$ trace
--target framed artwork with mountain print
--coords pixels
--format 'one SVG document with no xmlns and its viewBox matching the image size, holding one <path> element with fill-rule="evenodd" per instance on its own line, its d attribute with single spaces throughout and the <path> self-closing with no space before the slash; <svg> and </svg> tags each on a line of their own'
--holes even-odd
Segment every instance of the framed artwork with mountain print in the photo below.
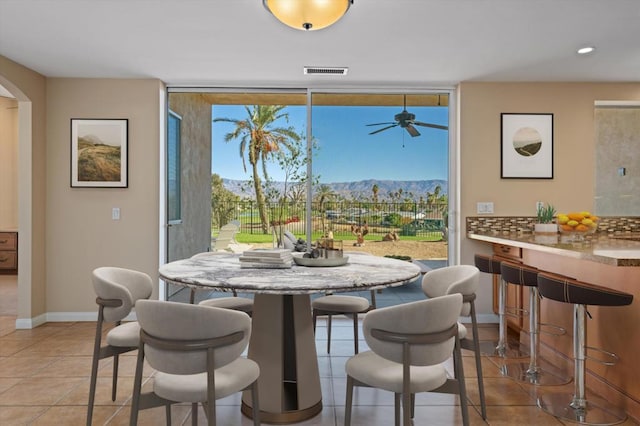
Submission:
<svg viewBox="0 0 640 426">
<path fill-rule="evenodd" d="M 128 188 L 128 119 L 71 119 L 71 187 Z"/>
<path fill-rule="evenodd" d="M 501 178 L 506 178 L 553 179 L 553 114 L 545 113 L 501 113 Z"/>
</svg>

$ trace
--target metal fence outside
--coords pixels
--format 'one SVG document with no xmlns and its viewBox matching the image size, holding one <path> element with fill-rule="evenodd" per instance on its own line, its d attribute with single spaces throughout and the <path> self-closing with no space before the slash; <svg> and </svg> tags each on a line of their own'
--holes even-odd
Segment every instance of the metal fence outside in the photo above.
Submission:
<svg viewBox="0 0 640 426">
<path fill-rule="evenodd" d="M 312 205 L 312 231 L 320 233 L 332 231 L 335 237 L 351 236 L 354 228 L 367 226 L 369 234 L 383 236 L 394 231 L 400 237 L 404 236 L 436 238 L 444 235 L 447 224 L 447 203 L 387 202 L 374 203 L 370 202 L 327 202 L 322 206 L 314 201 Z M 257 203 L 253 201 L 239 201 L 222 205 L 214 206 L 212 225 L 214 232 L 222 225 L 232 220 L 240 221 L 240 233 L 263 234 Z M 306 231 L 304 202 L 289 202 L 285 203 L 267 203 L 268 214 L 270 227 L 282 225 L 287 229 L 297 235 L 304 235 Z"/>
</svg>

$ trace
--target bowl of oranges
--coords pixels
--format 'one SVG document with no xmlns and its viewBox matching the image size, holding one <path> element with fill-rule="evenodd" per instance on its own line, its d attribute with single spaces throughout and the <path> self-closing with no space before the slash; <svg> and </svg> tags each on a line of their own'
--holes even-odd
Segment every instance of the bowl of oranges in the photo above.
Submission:
<svg viewBox="0 0 640 426">
<path fill-rule="evenodd" d="M 575 236 L 582 236 L 595 233 L 597 229 L 599 218 L 587 211 L 581 211 L 583 212 L 560 213 L 557 214 L 556 219 L 560 233 L 571 234 Z"/>
</svg>

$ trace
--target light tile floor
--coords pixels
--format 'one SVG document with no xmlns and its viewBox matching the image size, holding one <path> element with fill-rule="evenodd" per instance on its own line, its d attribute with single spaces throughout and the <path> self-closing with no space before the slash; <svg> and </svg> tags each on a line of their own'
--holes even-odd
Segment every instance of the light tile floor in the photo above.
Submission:
<svg viewBox="0 0 640 426">
<path fill-rule="evenodd" d="M 0 316 L 0 425 L 83 425 L 85 421 L 93 340 L 95 331 L 95 323 L 49 323 L 32 330 L 14 330 L 15 315 Z M 488 421 L 483 421 L 479 413 L 477 383 L 472 353 L 464 351 L 464 365 L 472 425 L 562 425 L 559 421 L 545 413 L 536 406 L 536 393 L 559 388 L 537 388 L 500 376 L 501 359 L 483 356 L 482 362 L 488 408 Z M 326 354 L 326 326 L 323 321 L 319 321 L 316 338 L 324 407 L 319 416 L 299 424 L 335 426 L 343 425 L 346 380 L 343 366 L 353 352 L 351 323 L 346 320 L 335 320 L 332 336 L 332 354 Z M 135 366 L 135 353 L 122 356 L 116 402 L 110 401 L 111 360 L 101 361 L 93 424 L 127 425 L 129 421 L 131 392 Z M 384 426 L 393 424 L 393 398 L 390 393 L 378 390 L 357 388 L 354 395 L 353 425 Z M 458 396 L 439 394 L 421 394 L 416 399 L 415 425 L 461 425 Z M 217 402 L 218 425 L 227 426 L 252 425 L 251 421 L 240 414 L 240 395 L 234 395 Z M 164 409 L 157 409 L 141 411 L 139 425 L 164 425 Z M 190 405 L 179 405 L 172 409 L 173 425 L 191 424 Z M 481 340 L 493 339 L 497 332 L 495 326 L 483 326 L 481 330 Z M 146 388 L 154 371 L 147 368 L 144 374 Z M 200 424 L 206 424 L 202 410 L 199 416 Z M 390 295 L 386 289 L 383 293 L 386 298 L 403 297 Z M 366 343 L 361 340 L 360 348 L 365 351 Z M 637 424 L 629 419 L 624 425 Z"/>
</svg>

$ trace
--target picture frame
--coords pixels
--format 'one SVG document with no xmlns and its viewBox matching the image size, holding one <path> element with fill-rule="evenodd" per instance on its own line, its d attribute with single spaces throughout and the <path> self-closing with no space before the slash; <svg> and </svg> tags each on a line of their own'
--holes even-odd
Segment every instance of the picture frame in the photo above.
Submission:
<svg viewBox="0 0 640 426">
<path fill-rule="evenodd" d="M 99 188 L 128 188 L 128 119 L 83 119 L 71 118 L 71 187 L 80 188 L 86 187 Z"/>
<path fill-rule="evenodd" d="M 554 162 L 553 149 L 553 113 L 501 113 L 501 179 L 553 179 L 554 173 L 553 166 Z"/>
</svg>

